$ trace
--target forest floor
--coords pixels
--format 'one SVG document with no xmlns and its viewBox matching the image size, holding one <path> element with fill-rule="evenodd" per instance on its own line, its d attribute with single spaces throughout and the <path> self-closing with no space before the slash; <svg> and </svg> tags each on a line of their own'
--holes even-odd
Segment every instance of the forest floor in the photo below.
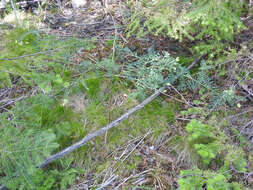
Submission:
<svg viewBox="0 0 253 190">
<path fill-rule="evenodd" d="M 127 65 L 148 54 L 151 49 L 157 52 L 168 52 L 174 59 L 186 60 L 186 67 L 198 58 L 189 50 L 188 45 L 166 37 L 149 35 L 144 38 L 126 37 L 125 31 L 129 21 L 129 5 L 122 1 L 108 1 L 106 6 L 97 1 L 93 1 L 87 8 L 75 9 L 63 5 L 54 10 L 37 12 L 34 16 L 27 12 L 17 11 L 19 22 L 34 26 L 32 30 L 19 31 L 15 15 L 10 14 L 0 20 L 0 63 L 12 63 L 16 66 L 7 71 L 15 73 L 10 78 L 2 73 L 9 68 L 0 66 L 0 78 L 8 82 L 0 84 L 0 109 L 1 117 L 0 128 L 5 121 L 1 119 L 7 115 L 9 121 L 13 120 L 17 128 L 25 126 L 53 129 L 60 147 L 53 152 L 55 153 L 82 139 L 86 135 L 91 133 L 105 126 L 141 102 L 145 98 L 134 95 L 139 91 L 133 82 L 123 75 Z M 228 158 L 228 167 L 222 174 L 229 171 L 232 177 L 228 181 L 236 182 L 248 189 L 253 188 L 253 80 L 253 49 L 252 45 L 253 35 L 253 18 L 245 21 L 246 29 L 235 37 L 235 43 L 244 44 L 246 54 L 239 55 L 232 60 L 223 61 L 224 69 L 229 74 L 225 77 L 220 75 L 217 71 L 212 72 L 211 80 L 221 89 L 228 89 L 231 85 L 235 86 L 235 94 L 243 99 L 238 99 L 233 105 L 221 104 L 219 109 L 209 109 L 209 95 L 207 91 L 202 94 L 201 89 L 182 91 L 171 84 L 170 88 L 146 106 L 115 127 L 101 136 L 91 140 L 87 144 L 53 163 L 49 164 L 44 170 L 49 177 L 55 176 L 56 184 L 48 189 L 173 189 L 179 188 L 178 181 L 186 176 L 180 172 L 197 167 L 213 173 L 207 175 L 217 175 Z M 208 127 L 202 133 L 208 132 L 200 141 L 205 141 L 210 138 L 215 148 L 209 143 L 198 143 L 208 146 L 207 150 L 214 150 L 216 157 L 208 161 L 208 165 L 202 163 L 202 159 L 190 138 L 194 136 L 186 126 L 190 127 L 191 122 L 199 120 L 196 125 L 201 126 L 204 122 Z M 33 40 L 41 48 L 38 55 L 31 44 L 26 44 L 10 46 L 6 45 L 6 40 L 13 41 L 26 37 Z M 248 72 L 248 78 L 238 79 L 236 72 Z M 243 170 L 233 161 L 246 162 Z M 153 93 L 155 89 L 146 88 L 147 97 Z M 34 36 L 44 36 L 42 40 L 36 41 Z M 229 160 L 229 155 L 234 158 L 234 154 L 239 156 L 234 159 Z M 49 173 L 54 170 L 59 170 L 57 174 Z M 206 189 L 206 182 L 201 189 Z M 47 186 L 40 181 L 41 186 Z M 194 67 L 200 65 L 199 61 Z M 32 65 L 36 65 L 35 71 Z M 45 182 L 49 178 L 43 178 Z"/>
</svg>

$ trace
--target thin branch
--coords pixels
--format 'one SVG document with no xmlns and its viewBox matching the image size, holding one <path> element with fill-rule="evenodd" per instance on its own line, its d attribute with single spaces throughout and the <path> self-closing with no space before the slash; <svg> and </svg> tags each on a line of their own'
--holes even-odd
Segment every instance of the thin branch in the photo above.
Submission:
<svg viewBox="0 0 253 190">
<path fill-rule="evenodd" d="M 155 93 L 146 99 L 140 104 L 131 109 L 127 112 L 112 122 L 106 126 L 90 134 L 86 135 L 83 139 L 76 143 L 57 153 L 49 157 L 40 165 L 37 167 L 41 168 L 45 167 L 45 166 L 59 158 L 60 158 L 69 153 L 72 152 L 78 148 L 82 146 L 92 139 L 105 133 L 105 132 L 119 124 L 121 122 L 125 120 L 130 116 L 137 111 L 141 109 L 146 105 L 152 101 L 164 91 L 168 88 L 165 86 L 156 91 Z"/>
<path fill-rule="evenodd" d="M 158 96 L 163 93 L 165 92 L 168 87 L 166 85 L 158 90 L 153 94 L 138 105 L 131 109 L 127 112 L 112 122 L 106 126 L 92 133 L 87 135 L 82 139 L 76 143 L 53 155 L 47 158 L 42 164 L 38 166 L 38 168 L 42 168 L 49 164 L 50 163 L 66 155 L 67 154 L 72 152 L 78 148 L 82 146 L 92 139 L 105 133 L 110 129 L 114 127 L 120 123 L 121 122 L 125 120 L 130 116 L 137 111 L 141 109 L 146 105 L 152 101 Z M 200 61 L 206 54 L 200 56 L 187 68 L 189 69 L 193 67 L 194 65 L 199 63 Z"/>
<path fill-rule="evenodd" d="M 194 60 L 190 66 L 188 66 L 189 71 L 191 68 L 192 68 L 202 60 L 207 54 L 206 52 L 205 54 L 201 55 L 195 60 Z"/>
<path fill-rule="evenodd" d="M 183 99 L 184 103 L 190 106 L 192 106 L 190 104 L 184 97 L 174 86 L 170 84 L 170 87 L 174 89 L 181 97 Z"/>
<path fill-rule="evenodd" d="M 44 54 L 51 52 L 57 51 L 58 49 L 65 48 L 63 47 L 59 48 L 57 48 L 52 50 L 42 51 L 31 54 L 22 55 L 22 56 L 10 58 L 1 58 L 0 61 L 4 60 L 8 61 L 15 60 L 22 58 L 33 56 L 37 55 Z"/>
</svg>

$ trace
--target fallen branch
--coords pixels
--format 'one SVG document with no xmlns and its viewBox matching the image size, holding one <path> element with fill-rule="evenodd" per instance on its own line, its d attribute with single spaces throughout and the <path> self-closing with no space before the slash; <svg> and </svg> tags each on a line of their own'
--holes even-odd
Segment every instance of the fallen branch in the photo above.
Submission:
<svg viewBox="0 0 253 190">
<path fill-rule="evenodd" d="M 39 166 L 37 167 L 41 168 L 45 167 L 47 165 L 57 159 L 60 158 L 69 153 L 72 152 L 78 148 L 82 146 L 92 139 L 105 133 L 105 132 L 119 124 L 121 122 L 125 120 L 131 115 L 142 108 L 153 100 L 158 96 L 164 91 L 167 89 L 167 86 L 165 86 L 156 91 L 156 92 L 146 99 L 140 104 L 131 109 L 127 112 L 112 122 L 106 126 L 90 134 L 86 135 L 83 139 L 76 143 L 57 153 L 53 155 L 48 158 Z"/>
<path fill-rule="evenodd" d="M 137 111 L 141 109 L 146 105 L 152 101 L 158 96 L 163 93 L 167 88 L 167 86 L 164 86 L 158 90 L 153 94 L 142 102 L 142 103 L 136 106 L 106 126 L 92 133 L 87 135 L 82 139 L 76 143 L 53 155 L 47 158 L 42 164 L 38 166 L 38 168 L 42 168 L 49 164 L 50 163 L 58 159 L 82 146 L 92 139 L 105 133 L 110 129 L 114 127 L 120 123 L 121 122 L 125 120 L 131 115 Z M 188 68 L 188 69 L 192 68 L 201 61 L 201 59 L 205 57 L 208 54 L 206 54 L 199 56 Z"/>
<path fill-rule="evenodd" d="M 204 53 L 206 54 L 201 55 L 195 60 L 191 63 L 191 65 L 187 67 L 189 70 L 191 69 L 197 64 L 206 56 L 208 55 L 208 53 Z"/>
<path fill-rule="evenodd" d="M 130 116 L 137 111 L 141 109 L 146 105 L 155 99 L 159 95 L 164 93 L 168 87 L 166 84 L 165 86 L 156 91 L 154 91 L 156 92 L 146 99 L 140 104 L 131 109 L 127 112 L 106 126 L 92 133 L 87 135 L 82 139 L 76 143 L 53 155 L 47 158 L 41 165 L 37 166 L 39 168 L 43 168 L 50 163 L 66 155 L 67 154 L 72 152 L 78 148 L 82 146 L 92 139 L 105 133 L 110 129 L 114 127 L 120 123 L 121 122 L 125 120 Z M 188 65 L 188 69 L 190 69 L 192 68 L 202 60 L 207 54 L 206 54 L 199 56 L 189 67 Z M 5 185 L 1 184 L 0 185 L 0 190 L 4 190 L 7 189 Z"/>
</svg>

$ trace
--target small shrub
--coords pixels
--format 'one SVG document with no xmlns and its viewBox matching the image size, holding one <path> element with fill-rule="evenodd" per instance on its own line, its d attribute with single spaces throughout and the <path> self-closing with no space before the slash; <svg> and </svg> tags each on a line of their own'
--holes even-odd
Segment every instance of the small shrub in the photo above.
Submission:
<svg viewBox="0 0 253 190">
<path fill-rule="evenodd" d="M 209 164 L 212 158 L 213 159 L 214 159 L 219 150 L 217 139 L 213 132 L 213 128 L 211 126 L 195 121 L 197 120 L 192 120 L 191 122 L 187 124 L 186 129 L 189 135 L 188 139 L 190 144 L 192 144 L 195 149 L 202 159 L 205 164 Z"/>
<path fill-rule="evenodd" d="M 229 183 L 228 180 L 223 174 L 209 171 L 208 170 L 204 171 L 197 168 L 196 169 L 188 170 L 182 170 L 180 173 L 181 178 L 178 180 L 179 188 L 181 190 L 202 190 L 205 186 L 207 190 L 240 190 L 244 188 L 243 186 L 237 183 L 233 182 L 234 183 Z"/>
<path fill-rule="evenodd" d="M 196 52 L 202 54 L 210 51 L 212 58 L 214 55 L 213 51 L 217 53 L 224 51 L 228 45 L 228 42 L 232 41 L 235 34 L 245 28 L 240 20 L 240 17 L 243 12 L 247 10 L 247 2 L 238 0 L 227 1 L 225 0 L 216 0 L 208 1 L 210 0 L 194 1 L 159 0 L 157 1 L 141 1 L 134 5 L 136 11 L 132 17 L 129 25 L 127 28 L 128 36 L 134 35 L 141 36 L 151 33 L 157 35 L 161 34 L 182 41 L 186 38 L 192 41 L 197 42 L 193 49 Z M 137 12 L 143 12 L 141 14 Z"/>
</svg>

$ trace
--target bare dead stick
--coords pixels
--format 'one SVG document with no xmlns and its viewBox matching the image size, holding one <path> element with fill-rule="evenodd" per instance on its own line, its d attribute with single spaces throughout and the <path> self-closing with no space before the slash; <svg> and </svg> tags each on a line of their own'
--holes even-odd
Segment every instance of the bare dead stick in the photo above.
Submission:
<svg viewBox="0 0 253 190">
<path fill-rule="evenodd" d="M 158 96 L 165 90 L 168 88 L 165 86 L 156 91 L 156 92 L 146 99 L 140 104 L 131 109 L 127 112 L 112 122 L 106 126 L 92 133 L 87 135 L 82 139 L 76 143 L 57 153 L 49 157 L 40 165 L 37 167 L 41 168 L 45 167 L 48 164 L 59 158 L 60 158 L 69 153 L 84 145 L 84 144 L 92 139 L 105 133 L 105 132 L 119 124 L 121 122 L 125 120 L 131 115 L 142 108 L 153 100 Z"/>
<path fill-rule="evenodd" d="M 206 56 L 208 55 L 208 53 L 204 53 L 206 54 L 201 55 L 195 60 L 191 63 L 191 65 L 187 67 L 189 70 L 191 69 L 197 64 Z"/>
<path fill-rule="evenodd" d="M 87 135 L 82 139 L 76 143 L 55 154 L 47 158 L 42 164 L 38 166 L 38 168 L 42 168 L 59 158 L 60 158 L 69 153 L 84 145 L 84 144 L 92 139 L 105 133 L 105 132 L 119 124 L 121 122 L 125 120 L 131 115 L 137 111 L 141 109 L 146 105 L 152 101 L 158 96 L 163 93 L 167 88 L 167 86 L 164 86 L 158 90 L 153 94 L 142 102 L 142 103 L 136 106 L 106 126 L 92 133 Z M 200 62 L 203 57 L 208 54 L 205 54 L 200 56 L 187 68 L 190 69 Z"/>
</svg>

